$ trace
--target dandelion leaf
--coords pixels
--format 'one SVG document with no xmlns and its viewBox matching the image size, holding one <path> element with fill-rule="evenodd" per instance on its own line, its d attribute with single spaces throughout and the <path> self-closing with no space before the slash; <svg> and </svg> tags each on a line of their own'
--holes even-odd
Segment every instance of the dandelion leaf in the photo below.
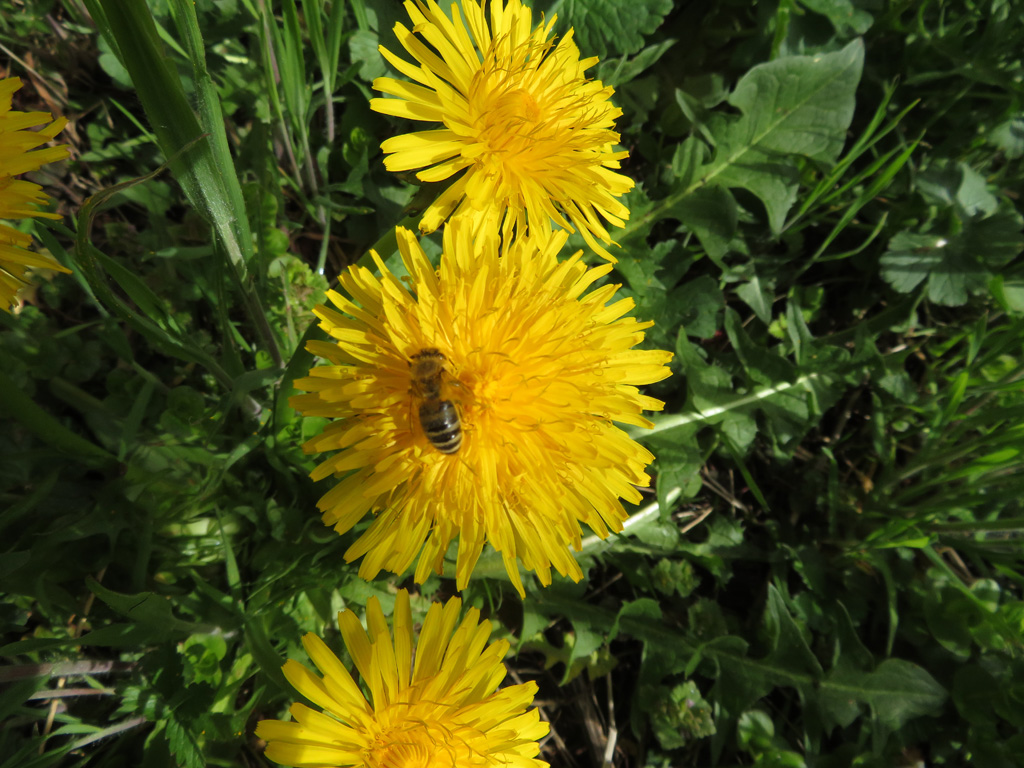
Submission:
<svg viewBox="0 0 1024 768">
<path fill-rule="evenodd" d="M 864 10 L 857 8 L 851 0 L 800 0 L 800 5 L 814 12 L 826 17 L 840 35 L 855 34 L 864 34 L 872 25 L 874 20 L 871 14 Z"/>
<path fill-rule="evenodd" d="M 904 660 L 891 658 L 884 661 L 871 673 L 850 669 L 834 671 L 822 686 L 824 700 L 844 698 L 867 704 L 881 723 L 892 730 L 898 729 L 912 718 L 930 713 L 938 709 L 947 697 L 946 691 L 924 668 Z"/>
<path fill-rule="evenodd" d="M 960 231 L 947 237 L 929 233 L 900 232 L 891 239 L 887 250 L 880 259 L 881 276 L 895 291 L 909 293 L 925 282 L 926 297 L 934 303 L 947 306 L 960 306 L 967 302 L 969 295 L 986 292 L 996 270 L 1014 259 L 1024 246 L 1024 238 L 1021 233 L 1022 219 L 1019 213 L 1008 209 L 1001 209 L 991 216 L 964 220 Z"/>
<path fill-rule="evenodd" d="M 690 115 L 700 139 L 693 135 L 679 146 L 671 165 L 676 184 L 663 213 L 682 222 L 697 237 L 712 259 L 721 259 L 734 237 L 739 216 L 737 202 L 730 190 L 742 189 L 754 195 L 763 205 L 772 231 L 779 234 L 797 195 L 802 158 L 828 167 L 834 164 L 841 152 L 854 111 L 856 90 L 863 66 L 864 52 L 862 41 L 855 40 L 839 51 L 811 56 L 788 56 L 752 68 L 739 82 L 727 102 L 742 114 L 736 117 L 719 111 L 704 116 Z M 678 93 L 677 102 L 687 104 L 686 94 Z"/>
<path fill-rule="evenodd" d="M 574 28 L 576 41 L 584 55 L 596 55 L 602 58 L 619 54 L 635 54 L 643 48 L 645 36 L 654 32 L 661 24 L 665 16 L 672 10 L 673 4 L 671 0 L 642 0 L 632 3 L 623 3 L 616 0 L 567 0 L 557 9 L 562 22 L 568 21 Z"/>
<path fill-rule="evenodd" d="M 830 166 L 837 160 L 853 115 L 856 91 L 863 65 L 863 45 L 858 39 L 836 53 L 787 57 L 755 67 L 742 78 L 728 101 L 743 113 L 739 119 L 727 123 L 724 135 L 719 137 L 715 157 L 703 174 L 723 186 L 743 188 L 756 195 L 765 206 L 772 231 L 779 232 L 786 214 L 795 200 L 799 168 L 793 156 L 799 155 Z"/>
</svg>

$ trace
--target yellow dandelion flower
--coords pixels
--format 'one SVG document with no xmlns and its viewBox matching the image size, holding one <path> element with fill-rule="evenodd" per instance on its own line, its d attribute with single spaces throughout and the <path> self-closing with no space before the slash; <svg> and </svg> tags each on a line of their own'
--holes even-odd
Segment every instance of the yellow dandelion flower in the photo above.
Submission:
<svg viewBox="0 0 1024 768">
<path fill-rule="evenodd" d="M 49 113 L 11 111 L 12 96 L 22 85 L 21 80 L 15 77 L 0 80 L 0 220 L 12 220 L 31 217 L 60 218 L 59 214 L 38 211 L 36 206 L 47 204 L 48 198 L 39 185 L 24 180 L 14 179 L 16 175 L 36 170 L 45 164 L 63 159 L 68 156 L 68 148 L 64 146 L 36 149 L 54 138 L 67 123 L 65 117 L 54 121 Z M 70 271 L 52 259 L 28 250 L 31 240 L 29 236 L 0 221 L 0 309 L 9 312 L 18 291 L 26 285 L 25 277 L 29 268 L 41 268 L 64 272 Z M 26 130 L 43 125 L 39 131 Z"/>
<path fill-rule="evenodd" d="M 399 22 L 394 29 L 397 39 L 419 65 L 411 64 L 381 46 L 380 51 L 394 68 L 414 83 L 383 77 L 374 81 L 374 89 L 398 98 L 375 98 L 369 105 L 378 112 L 444 126 L 393 137 L 381 144 L 389 171 L 419 170 L 417 178 L 434 183 L 463 172 L 424 213 L 420 230 L 432 233 L 450 214 L 471 216 L 478 231 L 499 229 L 509 238 L 513 230 L 547 241 L 552 233 L 552 221 L 567 230 L 578 229 L 588 245 L 604 258 L 615 261 L 599 242 L 612 243 L 604 222 L 621 227 L 630 212 L 617 198 L 635 186 L 632 180 L 616 171 L 628 153 L 614 149 L 620 137 L 612 128 L 622 111 L 611 104 L 612 88 L 585 77 L 584 72 L 596 64 L 597 57 L 582 60 L 571 30 L 556 43 L 551 34 L 557 16 L 532 28 L 532 11 L 518 0 L 490 0 L 490 24 L 478 0 L 462 0 L 465 22 L 456 4 L 449 19 L 433 0 L 404 2 L 413 25 L 412 32 Z"/>
<path fill-rule="evenodd" d="M 502 765 L 511 768 L 547 768 L 548 763 L 538 760 L 538 740 L 549 732 L 536 709 L 528 709 L 538 691 L 534 681 L 498 689 L 507 672 L 502 662 L 510 646 L 504 639 L 486 646 L 492 623 L 480 620 L 478 609 L 471 609 L 456 629 L 462 601 L 457 598 L 430 606 L 415 651 L 409 595 L 402 589 L 396 597 L 393 640 L 376 597 L 367 602 L 366 631 L 352 611 L 343 611 L 338 616 L 342 637 L 369 694 L 369 702 L 347 669 L 319 637 L 309 632 L 302 643 L 323 678 L 291 659 L 283 666 L 284 675 L 299 693 L 324 711 L 318 711 L 296 702 L 290 709 L 294 722 L 267 720 L 259 722 L 255 734 L 268 742 L 266 757 L 278 763 L 294 767 L 361 766 L 368 768 L 471 768 Z"/>
<path fill-rule="evenodd" d="M 457 220 L 446 226 L 440 268 L 436 273 L 410 231 L 398 229 L 399 248 L 411 279 L 411 292 L 372 254 L 382 274 L 378 279 L 369 269 L 352 267 L 339 278 L 343 293 L 331 291 L 328 298 L 340 311 L 320 305 L 315 311 L 333 342 L 311 342 L 308 349 L 329 362 L 295 384 L 310 393 L 292 398 L 292 406 L 306 414 L 336 419 L 303 447 L 308 453 L 341 450 L 314 469 L 313 479 L 342 478 L 319 502 L 324 522 L 344 534 L 369 512 L 377 514 L 372 526 L 345 552 L 348 561 L 363 557 L 359 575 L 371 580 L 382 568 L 400 574 L 419 556 L 415 577 L 420 582 L 441 569 L 450 541 L 459 536 L 456 576 L 459 590 L 466 585 L 486 541 L 499 551 L 516 589 L 523 595 L 517 560 L 549 585 L 551 568 L 578 581 L 583 573 L 568 547 L 581 548 L 581 522 L 602 537 L 620 529 L 627 515 L 619 499 L 640 502 L 636 487 L 650 483 L 644 468 L 654 457 L 612 422 L 649 426 L 641 411 L 662 409 L 664 403 L 640 394 L 636 387 L 668 377 L 671 352 L 634 350 L 650 324 L 625 316 L 635 305 L 630 298 L 609 303 L 619 286 L 611 284 L 586 292 L 612 265 L 586 269 L 579 253 L 560 263 L 555 256 L 567 236 L 564 232 L 539 249 L 532 240 L 517 239 L 499 255 L 498 233 L 477 235 L 467 222 Z M 435 363 L 433 382 L 414 379 L 424 359 Z"/>
</svg>

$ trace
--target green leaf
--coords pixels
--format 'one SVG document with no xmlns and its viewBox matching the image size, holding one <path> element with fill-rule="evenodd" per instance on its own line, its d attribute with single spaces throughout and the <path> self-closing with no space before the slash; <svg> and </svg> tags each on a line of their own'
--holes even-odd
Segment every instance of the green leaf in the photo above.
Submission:
<svg viewBox="0 0 1024 768">
<path fill-rule="evenodd" d="M 770 652 L 763 660 L 766 665 L 785 669 L 792 673 L 799 672 L 817 680 L 825 673 L 809 646 L 804 632 L 791 615 L 778 589 L 773 585 L 769 585 L 767 603 L 765 608 L 764 621 Z"/>
<path fill-rule="evenodd" d="M 1015 116 L 996 126 L 988 135 L 988 139 L 1001 149 L 1007 158 L 1016 159 L 1024 156 L 1024 116 Z"/>
<path fill-rule="evenodd" d="M 923 668 L 910 662 L 899 659 L 886 659 L 871 673 L 849 670 L 837 671 L 829 676 L 823 687 L 823 695 L 836 696 L 844 695 L 869 705 L 882 724 L 895 731 L 913 718 L 935 712 L 947 699 L 947 691 Z"/>
<path fill-rule="evenodd" d="M 843 34 L 851 33 L 859 35 L 869 31 L 874 21 L 870 13 L 855 6 L 852 0 L 799 0 L 799 3 L 810 10 L 823 15 L 827 17 L 838 33 Z"/>
<path fill-rule="evenodd" d="M 772 231 L 779 232 L 796 195 L 798 168 L 791 155 L 800 155 L 824 164 L 834 164 L 842 148 L 853 115 L 856 89 L 860 79 L 864 54 L 863 44 L 858 39 L 836 53 L 783 58 L 755 67 L 742 78 L 728 101 L 743 113 L 740 118 L 726 123 L 720 131 L 714 159 L 702 171 L 702 177 L 710 183 L 747 189 L 758 197 L 765 206 Z"/>
<path fill-rule="evenodd" d="M 99 446 L 70 430 L 21 391 L 4 373 L 0 370 L 0 414 L 7 418 L 17 419 L 21 424 L 45 443 L 66 454 L 84 462 L 112 467 L 117 465 L 117 459 Z"/>
<path fill-rule="evenodd" d="M 672 0 L 640 0 L 626 5 L 616 0 L 565 0 L 559 7 L 559 17 L 562 22 L 568 21 L 573 27 L 576 41 L 584 56 L 598 55 L 601 59 L 617 53 L 632 54 L 638 52 L 644 45 L 644 37 L 654 32 L 661 24 L 663 19 L 673 8 Z"/>
<path fill-rule="evenodd" d="M 992 269 L 997 269 L 1016 257 L 1024 243 L 1021 233 L 1021 216 L 1014 211 L 1000 210 L 991 216 L 965 222 L 961 231 L 947 238 L 933 234 L 920 234 L 907 231 L 900 232 L 891 239 L 887 251 L 880 259 L 881 277 L 899 292 L 909 293 L 924 282 L 928 298 L 935 303 L 948 306 L 959 306 L 966 303 L 970 295 L 985 292 L 992 275 Z M 967 199 L 978 202 L 976 193 Z"/>
<path fill-rule="evenodd" d="M 179 722 L 177 718 L 172 716 L 167 719 L 165 733 L 171 753 L 175 756 L 178 764 L 181 768 L 203 768 L 206 764 L 203 758 L 201 750 L 196 742 L 195 737 L 187 727 Z"/>
<path fill-rule="evenodd" d="M 641 598 L 633 601 L 626 602 L 620 610 L 608 634 L 608 643 L 618 637 L 621 619 L 629 619 L 656 622 L 662 621 L 662 611 L 657 601 L 651 598 Z"/>
<path fill-rule="evenodd" d="M 629 82 L 650 69 L 677 41 L 673 39 L 667 39 L 646 47 L 630 59 L 610 60 L 604 60 L 598 66 L 597 78 L 609 85 L 616 87 Z"/>
<path fill-rule="evenodd" d="M 736 235 L 738 223 L 738 209 L 733 195 L 723 187 L 701 187 L 676 202 L 668 211 L 696 236 L 712 260 L 719 263 L 729 249 L 729 244 Z"/>
<path fill-rule="evenodd" d="M 725 329 L 736 353 L 744 367 L 747 374 L 753 381 L 768 385 L 795 381 L 797 377 L 796 369 L 789 361 L 777 354 L 774 349 L 766 349 L 764 343 L 755 342 L 747 333 L 737 312 L 727 307 L 725 314 Z"/>
<path fill-rule="evenodd" d="M 930 272 L 942 263 L 943 255 L 941 250 L 946 244 L 945 239 L 934 235 L 925 235 L 902 231 L 890 240 L 888 249 L 881 259 L 881 277 L 900 293 L 909 293 L 929 277 Z"/>
<path fill-rule="evenodd" d="M 754 312 L 760 321 L 766 325 L 771 324 L 774 293 L 772 286 L 764 283 L 760 279 L 755 273 L 748 281 L 738 286 L 735 290 L 737 296 L 747 304 Z"/>
<path fill-rule="evenodd" d="M 115 592 L 104 587 L 97 581 L 89 579 L 87 583 L 91 591 L 113 609 L 145 628 L 159 630 L 165 633 L 194 633 L 203 632 L 204 628 L 194 623 L 180 620 L 173 615 L 170 601 L 151 592 L 143 592 L 135 594 L 126 594 Z"/>
<path fill-rule="evenodd" d="M 384 76 L 387 72 L 385 61 L 378 51 L 379 40 L 377 33 L 369 30 L 357 30 L 348 38 L 348 46 L 352 62 L 360 62 L 359 75 L 363 80 L 369 82 L 378 77 Z"/>
<path fill-rule="evenodd" d="M 697 494 L 702 486 L 702 481 L 700 473 L 705 458 L 692 436 L 696 430 L 692 427 L 673 430 L 668 436 L 654 436 L 647 442 L 658 458 L 656 488 L 661 509 L 671 509 L 667 495 L 676 488 L 682 489 L 682 498 L 691 498 Z"/>
<path fill-rule="evenodd" d="M 663 749 L 677 749 L 692 741 L 716 734 L 716 729 L 712 715 L 712 707 L 701 695 L 695 683 L 689 680 L 668 690 L 662 687 L 650 695 L 654 702 L 645 705 L 651 712 L 651 727 Z M 649 701 L 649 697 L 645 695 L 645 701 Z"/>
<path fill-rule="evenodd" d="M 684 307 L 682 318 L 682 326 L 689 336 L 706 339 L 712 337 L 719 328 L 719 316 L 725 304 L 723 295 L 718 286 L 718 282 L 709 276 L 705 275 L 685 284 L 673 294 L 673 299 Z"/>
</svg>

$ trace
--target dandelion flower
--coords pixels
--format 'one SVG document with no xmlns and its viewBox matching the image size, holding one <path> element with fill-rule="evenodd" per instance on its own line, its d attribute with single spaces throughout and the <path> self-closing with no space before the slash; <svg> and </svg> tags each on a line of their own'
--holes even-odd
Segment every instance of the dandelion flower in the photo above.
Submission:
<svg viewBox="0 0 1024 768">
<path fill-rule="evenodd" d="M 612 422 L 649 426 L 641 411 L 662 409 L 662 402 L 639 393 L 636 386 L 667 378 L 670 352 L 633 350 L 652 323 L 624 316 L 635 306 L 630 298 L 609 303 L 619 286 L 611 284 L 586 292 L 612 265 L 586 269 L 579 253 L 560 263 L 555 256 L 568 234 L 562 233 L 540 249 L 532 240 L 517 239 L 500 254 L 498 233 L 477 235 L 466 221 L 446 225 L 439 271 L 435 272 L 413 235 L 400 227 L 397 240 L 411 283 L 411 291 L 373 254 L 382 277 L 355 266 L 339 277 L 342 291 L 327 294 L 339 311 L 320 305 L 315 311 L 333 341 L 311 342 L 308 350 L 329 361 L 295 384 L 310 393 L 292 398 L 292 406 L 306 414 L 336 419 L 303 447 L 308 452 L 340 451 L 314 469 L 314 480 L 334 476 L 341 479 L 319 502 L 324 522 L 344 534 L 370 511 L 377 518 L 344 555 L 348 561 L 363 557 L 359 575 L 371 580 L 382 568 L 400 574 L 418 557 L 415 578 L 421 582 L 433 571 L 440 572 L 449 543 L 458 535 L 457 588 L 465 588 L 486 541 L 501 553 L 508 576 L 523 596 L 517 561 L 549 585 L 551 568 L 578 581 L 583 573 L 568 547 L 581 548 L 583 522 L 602 538 L 620 529 L 627 516 L 620 500 L 641 501 L 637 487 L 650 483 L 644 468 L 654 457 Z M 456 453 L 442 453 L 425 435 L 410 363 L 423 350 L 439 352 L 445 362 L 439 398 L 455 405 L 463 440 Z"/>
<path fill-rule="evenodd" d="M 383 77 L 375 80 L 373 88 L 396 98 L 371 99 L 371 108 L 386 114 L 443 126 L 393 137 L 381 144 L 389 171 L 419 170 L 418 179 L 436 183 L 463 172 L 425 212 L 419 227 L 429 234 L 451 215 L 472 217 L 478 231 L 500 228 L 508 240 L 514 228 L 521 236 L 528 232 L 543 241 L 551 238 L 553 221 L 566 230 L 578 229 L 587 244 L 605 259 L 615 260 L 599 242 L 612 243 L 604 222 L 621 227 L 630 212 L 617 198 L 632 189 L 633 181 L 616 171 L 628 153 L 614 149 L 620 137 L 612 128 L 621 111 L 609 102 L 614 89 L 584 76 L 598 58 L 581 59 L 571 30 L 556 43 L 551 33 L 557 16 L 532 28 L 532 11 L 518 0 L 491 0 L 489 24 L 478 0 L 463 0 L 464 21 L 456 4 L 449 19 L 433 0 L 404 2 L 414 27 L 411 31 L 399 22 L 394 29 L 397 39 L 418 65 L 409 63 L 381 46 L 380 51 L 392 66 L 414 83 Z"/>
<path fill-rule="evenodd" d="M 324 711 L 320 712 L 297 702 L 290 707 L 293 722 L 266 720 L 259 722 L 255 735 L 267 741 L 267 758 L 295 768 L 333 766 L 364 766 L 368 768 L 472 768 L 501 765 L 510 768 L 547 768 L 547 763 L 536 759 L 539 739 L 549 732 L 536 709 L 528 709 L 538 689 L 534 681 L 498 689 L 507 672 L 502 662 L 510 646 L 504 639 L 485 646 L 491 631 L 490 621 L 480 621 L 478 609 L 471 609 L 456 629 L 461 606 L 459 598 L 432 605 L 424 621 L 415 653 L 409 595 L 402 589 L 395 603 L 393 640 L 376 596 L 367 605 L 367 631 L 350 610 L 338 614 L 342 637 L 369 694 L 369 702 L 349 672 L 320 638 L 311 633 L 302 638 L 304 647 L 323 678 L 291 659 L 283 666 L 284 675 L 300 694 Z"/>
<path fill-rule="evenodd" d="M 49 113 L 11 111 L 12 96 L 21 86 L 21 80 L 15 77 L 0 80 L 0 220 L 12 220 L 31 217 L 60 218 L 58 214 L 39 211 L 36 206 L 47 204 L 48 198 L 39 185 L 13 177 L 19 174 L 39 169 L 42 165 L 68 157 L 68 148 L 64 146 L 36 149 L 54 138 L 68 122 L 63 118 L 54 121 Z M 29 236 L 0 221 L 0 309 L 8 312 L 15 301 L 17 292 L 27 284 L 25 278 L 29 268 L 41 268 L 64 272 L 70 271 L 50 258 L 27 250 L 32 240 Z M 26 130 L 43 125 L 39 131 Z"/>
</svg>

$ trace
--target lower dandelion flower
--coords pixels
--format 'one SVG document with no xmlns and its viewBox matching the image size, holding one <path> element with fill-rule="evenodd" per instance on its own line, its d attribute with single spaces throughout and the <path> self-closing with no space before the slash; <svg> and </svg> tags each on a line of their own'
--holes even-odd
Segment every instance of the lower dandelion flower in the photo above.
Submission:
<svg viewBox="0 0 1024 768">
<path fill-rule="evenodd" d="M 635 305 L 629 298 L 609 303 L 618 287 L 612 284 L 586 292 L 612 265 L 586 269 L 578 254 L 560 263 L 555 256 L 566 237 L 563 233 L 539 249 L 532 240 L 517 239 L 499 256 L 498 234 L 476 235 L 468 224 L 455 220 L 445 229 L 440 268 L 436 273 L 410 231 L 398 230 L 399 246 L 410 277 L 410 291 L 378 260 L 380 279 L 367 269 L 351 268 L 339 278 L 343 293 L 328 293 L 338 311 L 320 305 L 315 312 L 334 342 L 311 342 L 309 349 L 332 364 L 315 368 L 295 386 L 311 393 L 294 397 L 291 405 L 306 414 L 337 419 L 304 446 L 307 452 L 341 451 L 315 468 L 313 478 L 340 477 L 340 481 L 319 502 L 324 522 L 344 534 L 370 511 L 377 519 L 344 555 L 348 561 L 363 557 L 359 574 L 370 580 L 383 568 L 400 574 L 418 557 L 416 580 L 440 571 L 450 542 L 459 536 L 456 574 L 458 589 L 464 588 L 487 541 L 499 552 L 516 589 L 524 595 L 517 560 L 549 585 L 551 568 L 578 581 L 583 573 L 568 547 L 581 548 L 583 522 L 602 538 L 620 529 L 627 516 L 620 500 L 641 501 L 636 487 L 650 483 L 644 468 L 654 457 L 613 423 L 650 426 L 641 411 L 662 409 L 662 402 L 640 394 L 636 387 L 668 377 L 671 352 L 634 350 L 650 324 L 625 316 Z"/>
<path fill-rule="evenodd" d="M 61 218 L 58 214 L 39 211 L 36 207 L 47 202 L 48 198 L 39 185 L 13 177 L 20 174 L 38 169 L 45 164 L 63 159 L 68 156 L 68 148 L 64 146 L 36 149 L 54 138 L 66 124 L 66 119 L 52 120 L 49 113 L 11 111 L 13 94 L 22 86 L 19 78 L 0 79 L 0 220 L 11 220 L 30 217 Z M 52 259 L 27 250 L 32 241 L 28 235 L 0 222 L 0 309 L 9 312 L 19 290 L 27 285 L 25 278 L 29 268 L 41 268 L 64 272 L 70 271 Z M 26 130 L 43 125 L 39 131 Z"/>
<path fill-rule="evenodd" d="M 364 766 L 368 768 L 471 768 L 502 765 L 511 768 L 547 768 L 548 764 L 535 758 L 539 751 L 538 740 L 549 732 L 536 709 L 529 709 L 538 688 L 534 682 L 497 689 L 507 672 L 502 662 L 510 646 L 503 640 L 486 645 L 492 627 L 472 608 L 456 629 L 461 606 L 459 598 L 431 605 L 414 649 L 409 594 L 402 589 L 396 598 L 393 639 L 376 597 L 367 604 L 366 631 L 351 610 L 338 614 L 343 639 L 369 694 L 369 702 L 349 672 L 320 638 L 311 633 L 302 638 L 304 647 L 323 678 L 291 659 L 283 666 L 284 675 L 300 694 L 324 711 L 320 712 L 297 702 L 290 707 L 293 722 L 266 720 L 259 722 L 255 734 L 268 742 L 266 756 L 276 762 L 297 768 L 322 768 L 326 766 Z"/>
</svg>

